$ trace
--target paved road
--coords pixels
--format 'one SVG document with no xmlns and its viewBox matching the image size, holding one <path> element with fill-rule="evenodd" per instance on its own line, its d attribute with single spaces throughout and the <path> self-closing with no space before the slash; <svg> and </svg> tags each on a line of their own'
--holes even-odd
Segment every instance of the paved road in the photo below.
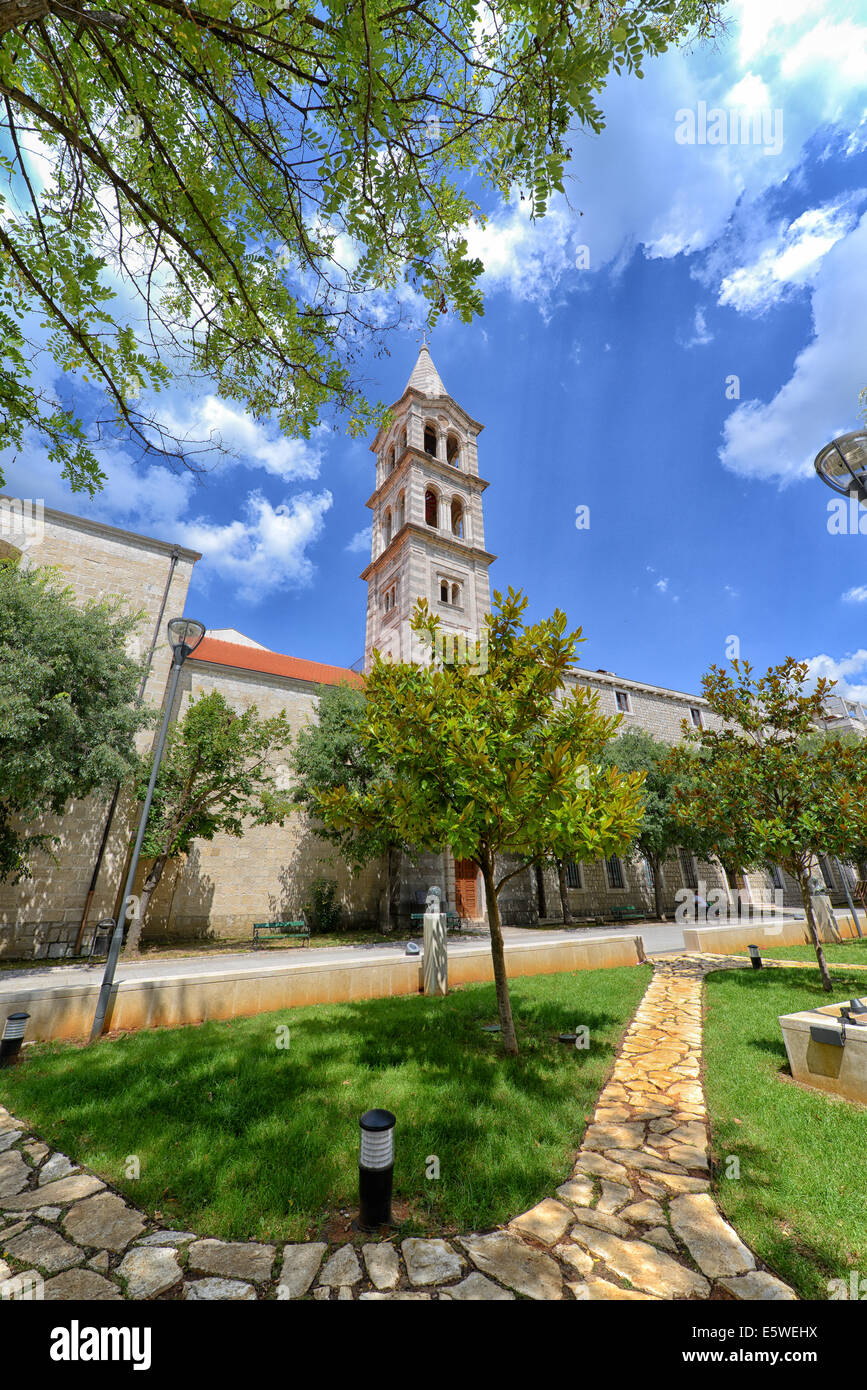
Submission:
<svg viewBox="0 0 867 1390">
<path fill-rule="evenodd" d="M 230 970 L 242 974 L 261 970 L 263 966 L 293 968 L 303 965 L 327 964 L 336 967 L 359 959 L 390 961 L 404 957 L 407 938 L 402 936 L 394 945 L 372 944 L 332 947 L 273 949 L 181 957 L 119 964 L 116 981 L 199 975 Z M 677 952 L 684 947 L 682 924 L 672 923 L 582 928 L 572 930 L 537 928 L 504 928 L 504 937 L 507 942 L 555 943 L 570 939 L 584 941 L 615 936 L 642 936 L 647 954 Z M 73 984 L 86 984 L 102 980 L 103 964 L 80 963 L 47 967 L 40 962 L 26 968 L 0 972 L 0 994 L 5 996 L 44 987 L 59 988 Z M 449 941 L 449 953 L 455 955 L 474 950 L 489 939 L 487 933 L 480 931 L 470 939 Z"/>
</svg>

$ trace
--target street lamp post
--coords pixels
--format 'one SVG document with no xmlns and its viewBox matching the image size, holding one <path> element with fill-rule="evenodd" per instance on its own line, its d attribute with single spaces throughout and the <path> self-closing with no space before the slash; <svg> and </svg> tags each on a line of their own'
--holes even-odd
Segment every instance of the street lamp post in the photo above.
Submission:
<svg viewBox="0 0 867 1390">
<path fill-rule="evenodd" d="M 113 986 L 116 968 L 123 942 L 124 922 L 138 864 L 141 849 L 179 681 L 181 669 L 186 659 L 196 648 L 204 637 L 205 625 L 193 619 L 174 618 L 167 625 L 168 639 L 173 651 L 172 673 L 162 723 L 154 752 L 153 765 L 124 889 L 119 916 L 114 928 L 90 1036 L 91 1042 L 101 1035 Z"/>
<path fill-rule="evenodd" d="M 827 486 L 839 494 L 857 502 L 867 504 L 867 430 L 856 430 L 835 438 L 823 447 L 816 456 L 814 464 L 817 473 Z M 863 936 L 858 915 L 851 897 L 848 881 L 838 857 L 837 864 L 849 906 L 859 937 Z"/>
</svg>

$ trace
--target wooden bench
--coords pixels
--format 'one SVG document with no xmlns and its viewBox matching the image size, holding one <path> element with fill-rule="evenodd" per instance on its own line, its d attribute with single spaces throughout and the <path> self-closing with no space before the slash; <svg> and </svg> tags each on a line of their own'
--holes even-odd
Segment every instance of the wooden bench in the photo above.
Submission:
<svg viewBox="0 0 867 1390">
<path fill-rule="evenodd" d="M 451 912 L 445 912 L 447 932 L 452 931 L 461 931 L 463 924 L 463 920 L 458 914 Z M 411 914 L 410 920 L 412 925 L 418 923 L 423 930 L 424 913 Z"/>
<path fill-rule="evenodd" d="M 616 921 L 624 921 L 643 918 L 643 912 L 631 905 L 612 907 L 609 915 Z"/>
<path fill-rule="evenodd" d="M 297 920 L 254 923 L 253 928 L 253 949 L 258 949 L 260 935 L 265 935 L 268 939 L 277 938 L 300 938 L 307 941 L 308 946 L 310 939 L 310 929 L 303 915 Z"/>
</svg>

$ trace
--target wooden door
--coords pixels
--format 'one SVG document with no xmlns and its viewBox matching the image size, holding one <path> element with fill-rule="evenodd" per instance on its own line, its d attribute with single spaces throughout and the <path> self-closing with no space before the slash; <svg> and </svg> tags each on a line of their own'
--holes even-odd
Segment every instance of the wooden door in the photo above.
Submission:
<svg viewBox="0 0 867 1390">
<path fill-rule="evenodd" d="M 455 880 L 457 913 L 460 917 L 472 919 L 479 917 L 477 890 L 477 867 L 472 860 L 455 860 Z"/>
</svg>

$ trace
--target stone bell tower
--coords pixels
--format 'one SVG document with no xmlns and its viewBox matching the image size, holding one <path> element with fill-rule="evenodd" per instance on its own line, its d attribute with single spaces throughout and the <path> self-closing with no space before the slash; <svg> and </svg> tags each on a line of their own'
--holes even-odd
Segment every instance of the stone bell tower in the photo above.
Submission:
<svg viewBox="0 0 867 1390">
<path fill-rule="evenodd" d="M 443 632 L 478 638 L 484 616 L 490 609 L 489 565 L 496 557 L 485 550 L 482 493 L 489 484 L 479 476 L 476 439 L 483 428 L 446 391 L 424 341 L 405 390 L 393 407 L 391 427 L 379 431 L 370 448 L 376 457 L 376 485 L 366 505 L 373 511 L 371 562 L 360 576 L 368 583 L 365 670 L 370 668 L 374 648 L 396 661 L 425 661 L 430 654 L 410 628 L 410 617 L 417 599 L 424 596 L 440 619 Z"/>
</svg>

